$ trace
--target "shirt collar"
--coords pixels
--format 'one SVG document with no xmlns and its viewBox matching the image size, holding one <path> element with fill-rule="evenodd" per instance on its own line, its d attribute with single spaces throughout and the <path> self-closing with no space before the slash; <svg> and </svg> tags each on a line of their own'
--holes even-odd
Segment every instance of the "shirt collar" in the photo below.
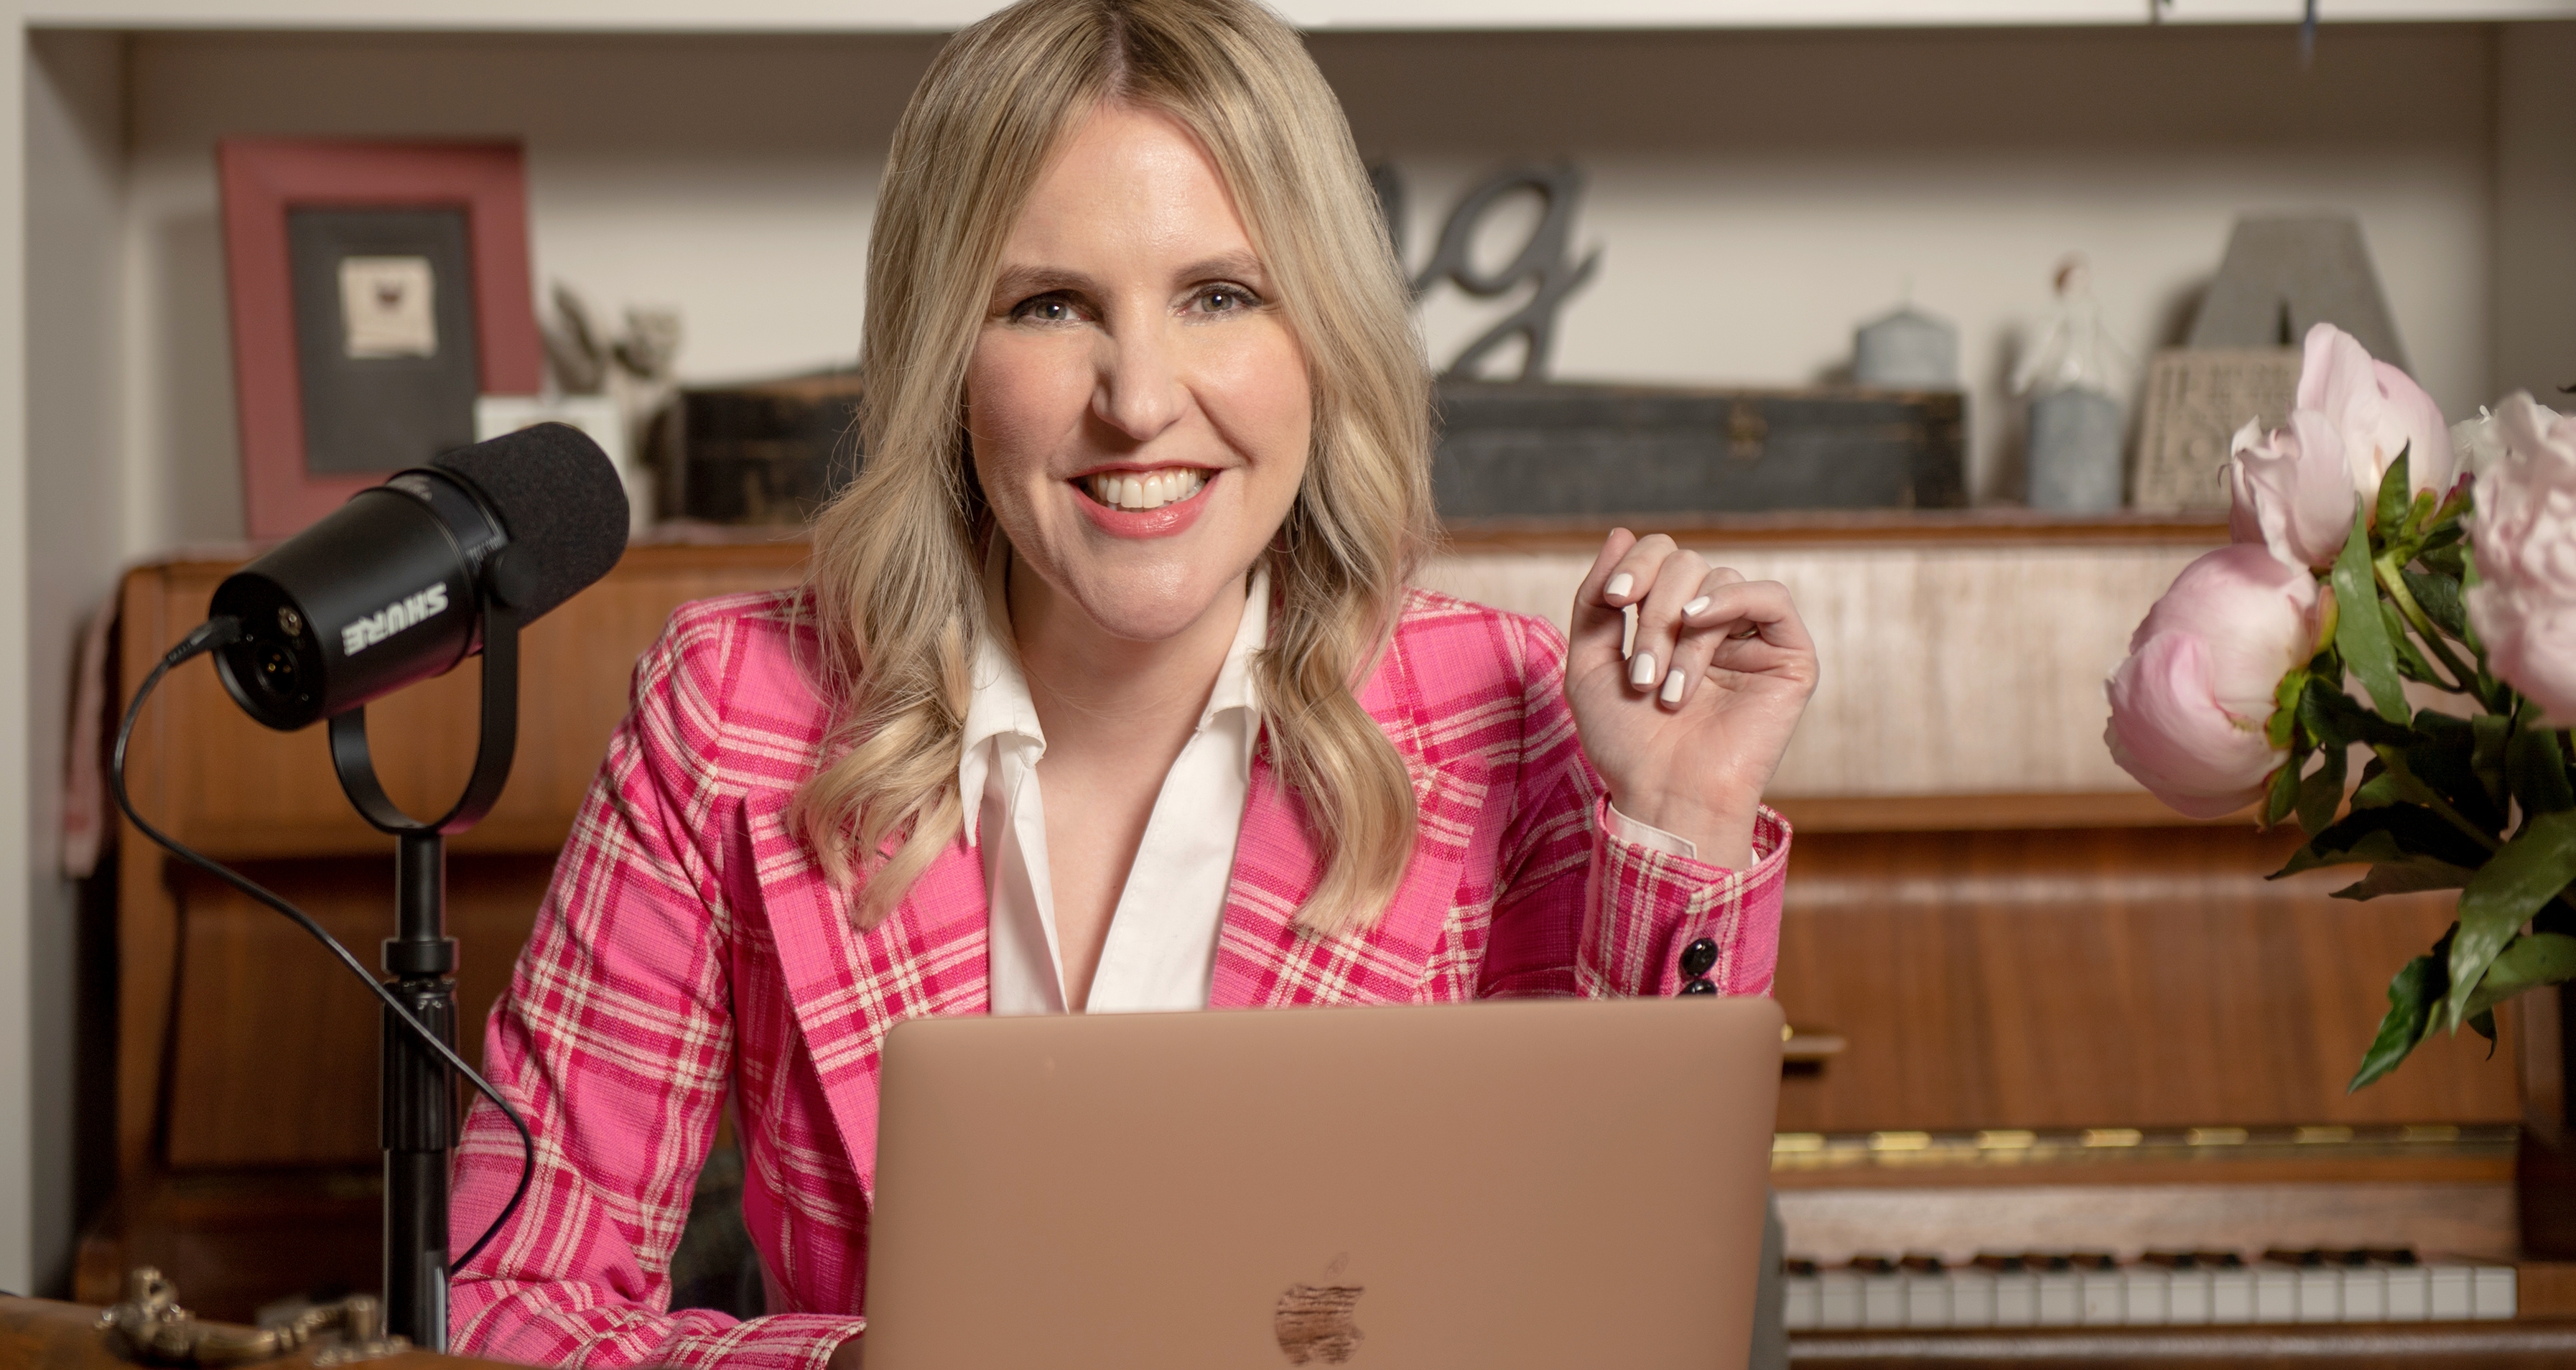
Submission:
<svg viewBox="0 0 2576 1370">
<path fill-rule="evenodd" d="M 971 694 L 963 726 L 958 783 L 968 844 L 976 845 L 986 783 L 1005 746 L 1024 752 L 1024 764 L 1034 766 L 1044 753 L 1046 740 L 1015 652 L 1001 641 L 1010 628 L 1006 583 L 1012 552 L 998 529 L 990 537 L 983 568 L 987 631 L 979 637 L 971 673 Z M 1266 567 L 1257 563 L 1249 575 L 1244 613 L 1198 725 L 1202 731 L 1228 711 L 1244 710 L 1247 722 L 1238 732 L 1240 763 L 1248 772 L 1258 731 L 1258 692 L 1251 668 L 1251 655 L 1266 646 L 1270 583 Z"/>
</svg>

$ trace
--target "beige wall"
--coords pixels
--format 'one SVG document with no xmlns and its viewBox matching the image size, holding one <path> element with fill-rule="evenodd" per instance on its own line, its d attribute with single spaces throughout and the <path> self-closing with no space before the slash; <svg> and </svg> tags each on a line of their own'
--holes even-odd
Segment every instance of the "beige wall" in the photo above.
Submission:
<svg viewBox="0 0 2576 1370">
<path fill-rule="evenodd" d="M 1416 170 L 1412 238 L 1426 252 L 1454 188 L 1504 155 L 1568 155 L 1593 174 L 1581 237 L 1605 250 L 1598 281 L 1567 314 L 1558 372 L 1571 377 L 1804 384 L 1848 362 L 1851 328 L 1896 304 L 1910 282 L 1918 305 L 1960 324 L 1980 495 L 2013 495 L 2003 377 L 2046 320 L 2049 274 L 2067 251 L 2090 258 L 2107 324 L 2136 359 L 2178 333 L 2239 212 L 2331 208 L 2360 214 L 2413 368 L 2447 410 L 2488 400 L 2494 29 L 2340 27 L 2325 32 L 2314 68 L 2302 72 L 2288 31 L 2187 29 L 1997 33 L 1330 36 L 1315 43 L 1368 151 Z M 1433 357 L 1445 361 L 1490 312 L 1452 291 L 1426 302 Z"/>
<path fill-rule="evenodd" d="M 2092 258 L 2109 323 L 2139 356 L 2179 327 L 2238 210 L 2323 206 L 2361 212 L 2415 368 L 2445 407 L 2461 412 L 2491 396 L 2495 32 L 2487 27 L 2332 28 L 2308 72 L 2281 28 L 1840 33 L 1318 35 L 1313 49 L 1346 101 L 1363 149 L 1408 173 L 1417 262 L 1464 182 L 1509 158 L 1571 156 L 1592 174 L 1579 239 L 1606 249 L 1599 279 L 1566 313 L 1556 370 L 1561 376 L 1766 384 L 1810 382 L 1847 360 L 1849 329 L 1904 293 L 1961 324 L 1981 492 L 2009 493 L 2006 364 L 2044 317 L 2048 273 L 2067 250 Z M 598 304 L 674 302 L 691 330 L 682 366 L 694 378 L 763 374 L 846 361 L 856 348 L 867 215 L 892 122 L 935 38 L 423 38 L 164 35 L 134 39 L 131 57 L 127 549 L 235 536 L 240 526 L 211 146 L 224 133 L 363 135 L 520 134 L 528 140 L 538 277 L 575 283 Z M 1443 361 L 1499 310 L 1451 291 L 1426 301 L 1425 333 Z"/>
</svg>

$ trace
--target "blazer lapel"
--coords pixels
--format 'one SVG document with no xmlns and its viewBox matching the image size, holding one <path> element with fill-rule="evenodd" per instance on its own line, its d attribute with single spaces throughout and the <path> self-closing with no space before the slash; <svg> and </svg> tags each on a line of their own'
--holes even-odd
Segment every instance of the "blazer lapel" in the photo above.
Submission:
<svg viewBox="0 0 2576 1370">
<path fill-rule="evenodd" d="M 877 1077 L 883 1036 L 897 1022 L 916 1016 L 985 1013 L 988 999 L 986 894 L 980 860 L 960 835 L 918 879 L 895 910 L 875 927 L 861 934 L 847 916 L 855 898 L 832 887 L 785 821 L 786 795 L 762 793 L 754 796 L 747 816 L 757 875 L 751 882 L 778 954 L 792 1011 L 853 1167 L 871 1198 L 878 1131 Z"/>
<path fill-rule="evenodd" d="M 1418 834 L 1406 870 L 1384 915 L 1366 932 L 1325 939 L 1299 928 L 1294 919 L 1321 879 L 1320 858 L 1301 802 L 1272 765 L 1266 732 L 1257 750 L 1220 935 L 1210 995 L 1211 1008 L 1409 1001 L 1422 997 L 1429 960 L 1441 946 L 1487 784 L 1485 771 L 1470 760 L 1445 764 L 1425 761 L 1416 724 L 1420 709 L 1398 641 L 1384 654 L 1360 701 L 1390 736 L 1414 777 Z"/>
</svg>

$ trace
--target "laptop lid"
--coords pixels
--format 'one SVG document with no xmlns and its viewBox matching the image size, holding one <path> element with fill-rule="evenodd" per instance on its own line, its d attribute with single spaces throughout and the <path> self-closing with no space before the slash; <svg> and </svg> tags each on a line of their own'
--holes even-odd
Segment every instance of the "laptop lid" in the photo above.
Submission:
<svg viewBox="0 0 2576 1370">
<path fill-rule="evenodd" d="M 1744 1367 L 1749 1339 L 1780 1064 L 1781 1012 L 1772 1000 L 1699 997 L 1177 1014 L 919 1019 L 895 1027 L 883 1055 L 881 1132 L 867 1290 L 869 1370 L 1045 1365 L 1060 1370 L 1353 1364 L 1358 1367 Z"/>
</svg>

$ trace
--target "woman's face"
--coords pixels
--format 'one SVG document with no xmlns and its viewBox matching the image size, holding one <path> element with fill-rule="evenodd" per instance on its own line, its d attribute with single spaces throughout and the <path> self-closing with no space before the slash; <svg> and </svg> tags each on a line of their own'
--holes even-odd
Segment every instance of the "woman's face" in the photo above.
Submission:
<svg viewBox="0 0 2576 1370">
<path fill-rule="evenodd" d="M 1137 642 L 1164 641 L 1201 621 L 1249 568 L 1286 518 L 1303 476 L 1312 424 L 1303 355 L 1219 171 L 1195 138 L 1166 115 L 1111 105 L 1091 116 L 1042 175 L 1008 238 L 965 385 L 976 472 L 998 522 L 1025 567 L 1103 632 Z"/>
</svg>

